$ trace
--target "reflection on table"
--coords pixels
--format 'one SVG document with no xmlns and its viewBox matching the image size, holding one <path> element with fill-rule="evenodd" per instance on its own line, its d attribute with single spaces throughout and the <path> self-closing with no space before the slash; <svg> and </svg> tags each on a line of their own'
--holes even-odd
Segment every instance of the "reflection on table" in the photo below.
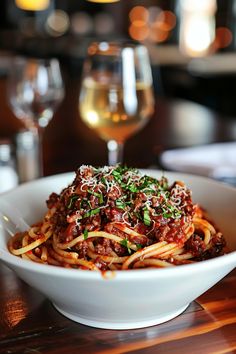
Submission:
<svg viewBox="0 0 236 354">
<path fill-rule="evenodd" d="M 163 324 L 143 329 L 119 331 L 92 328 L 78 324 L 64 317 L 57 312 L 49 300 L 17 278 L 13 272 L 0 264 L 0 309 L 1 313 L 0 322 L 0 353 L 48 353 L 52 354 L 67 353 L 73 354 L 78 353 L 101 353 L 105 354 L 126 353 L 183 353 L 234 353 L 236 346 L 236 339 L 235 335 L 236 325 L 236 294 L 235 290 L 236 272 L 234 271 L 190 305 L 185 312 L 176 318 Z"/>
</svg>

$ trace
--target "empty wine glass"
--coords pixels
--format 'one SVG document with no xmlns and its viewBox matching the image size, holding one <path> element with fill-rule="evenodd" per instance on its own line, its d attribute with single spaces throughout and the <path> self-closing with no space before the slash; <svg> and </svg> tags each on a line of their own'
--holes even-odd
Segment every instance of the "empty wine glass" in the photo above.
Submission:
<svg viewBox="0 0 236 354">
<path fill-rule="evenodd" d="M 141 129 L 147 123 L 153 112 L 154 106 L 154 102 L 152 86 L 152 75 L 147 48 L 139 44 L 130 44 L 101 42 L 91 44 L 88 49 L 88 54 L 83 67 L 81 89 L 79 99 L 79 107 L 80 115 L 85 124 L 96 131 L 99 136 L 107 142 L 108 154 L 108 165 L 114 165 L 118 163 L 123 163 L 123 147 L 126 140 Z"/>
<path fill-rule="evenodd" d="M 43 175 L 42 139 L 43 130 L 47 126 L 59 104 L 62 100 L 64 96 L 64 88 L 59 63 L 57 59 L 43 59 L 15 57 L 9 73 L 8 84 L 8 99 L 11 107 L 16 117 L 20 119 L 24 122 L 25 127 L 33 132 L 35 136 L 36 146 L 38 153 L 38 171 L 35 175 L 39 177 Z"/>
</svg>

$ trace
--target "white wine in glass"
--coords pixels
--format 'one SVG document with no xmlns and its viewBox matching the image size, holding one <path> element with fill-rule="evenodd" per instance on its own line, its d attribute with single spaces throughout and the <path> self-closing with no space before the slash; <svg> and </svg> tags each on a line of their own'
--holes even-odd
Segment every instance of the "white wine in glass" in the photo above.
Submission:
<svg viewBox="0 0 236 354">
<path fill-rule="evenodd" d="M 37 144 L 36 148 L 38 152 L 37 171 L 35 175 L 39 177 L 43 176 L 42 149 L 42 137 L 44 129 L 52 118 L 57 108 L 64 96 L 64 87 L 59 64 L 58 59 L 42 59 L 34 58 L 16 57 L 13 60 L 8 79 L 8 99 L 11 107 L 16 117 L 22 120 L 26 128 L 33 132 Z"/>
<path fill-rule="evenodd" d="M 88 55 L 84 64 L 79 102 L 79 109 L 81 117 L 85 124 L 94 130 L 101 138 L 107 142 L 108 152 L 108 165 L 114 165 L 118 163 L 123 163 L 123 145 L 128 138 L 143 128 L 148 121 L 152 114 L 154 109 L 154 104 L 151 69 L 147 49 L 142 45 L 112 43 L 103 42 L 99 43 L 93 43 L 88 49 Z"/>
</svg>

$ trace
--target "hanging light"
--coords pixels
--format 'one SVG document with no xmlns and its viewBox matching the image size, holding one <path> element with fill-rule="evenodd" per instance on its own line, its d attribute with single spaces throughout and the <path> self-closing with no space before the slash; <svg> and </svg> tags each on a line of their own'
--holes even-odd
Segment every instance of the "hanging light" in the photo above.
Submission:
<svg viewBox="0 0 236 354">
<path fill-rule="evenodd" d="M 48 8 L 50 3 L 50 0 L 15 0 L 15 3 L 17 7 L 23 10 L 34 11 L 42 11 Z"/>
<path fill-rule="evenodd" d="M 180 32 L 180 36 L 179 40 L 180 50 L 185 54 L 192 57 L 200 57 L 206 55 L 209 51 L 215 37 L 215 14 L 217 7 L 216 0 L 207 0 L 203 1 L 195 0 L 180 0 L 181 18 Z"/>
<path fill-rule="evenodd" d="M 112 3 L 120 1 L 121 0 L 88 0 L 86 1 L 97 3 Z"/>
</svg>

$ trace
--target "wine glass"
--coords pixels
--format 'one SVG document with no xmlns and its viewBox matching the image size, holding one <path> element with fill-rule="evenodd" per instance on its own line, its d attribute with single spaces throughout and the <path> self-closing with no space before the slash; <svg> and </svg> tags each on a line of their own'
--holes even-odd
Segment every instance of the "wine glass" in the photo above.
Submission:
<svg viewBox="0 0 236 354">
<path fill-rule="evenodd" d="M 59 104 L 62 100 L 64 96 L 64 88 L 59 64 L 58 60 L 54 58 L 50 59 L 15 57 L 12 64 L 8 79 L 8 99 L 15 116 L 23 121 L 26 128 L 32 131 L 34 135 L 38 160 L 37 166 L 38 170 L 34 175 L 39 177 L 43 176 L 42 138 L 44 129 L 52 118 Z"/>
<path fill-rule="evenodd" d="M 97 132 L 100 137 L 107 142 L 108 154 L 108 165 L 115 165 L 118 163 L 123 163 L 123 147 L 126 140 L 132 135 L 139 131 L 147 123 L 153 112 L 154 108 L 154 102 L 152 84 L 152 76 L 147 48 L 143 45 L 131 43 L 101 42 L 91 44 L 88 49 L 88 54 L 85 60 L 83 68 L 81 87 L 79 98 L 79 107 L 80 115 L 85 124 Z"/>
</svg>

